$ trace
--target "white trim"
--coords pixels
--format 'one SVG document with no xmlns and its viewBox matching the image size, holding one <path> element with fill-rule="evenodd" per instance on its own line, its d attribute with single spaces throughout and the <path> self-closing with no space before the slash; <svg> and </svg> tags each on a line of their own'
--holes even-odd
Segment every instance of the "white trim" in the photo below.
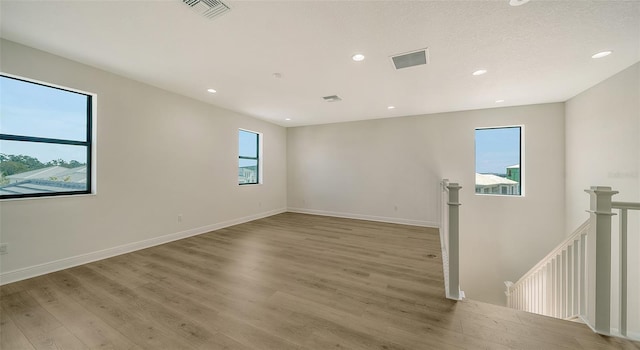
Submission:
<svg viewBox="0 0 640 350">
<path fill-rule="evenodd" d="M 307 214 L 323 216 L 327 216 L 345 218 L 364 220 L 380 222 L 399 224 L 415 226 L 435 228 L 440 228 L 440 224 L 436 222 L 418 220 L 398 218 L 376 216 L 360 214 L 335 212 L 311 209 L 299 208 L 292 208 L 290 207 L 286 209 L 289 212 Z"/>
<path fill-rule="evenodd" d="M 23 76 L 5 72 L 0 70 L 0 75 L 7 76 L 7 77 L 25 81 L 45 86 L 68 91 L 81 94 L 88 95 L 97 95 L 94 93 L 66 86 L 60 85 L 45 81 Z"/>
<path fill-rule="evenodd" d="M 91 194 L 97 195 L 98 187 L 97 188 L 98 160 L 98 154 L 97 150 L 98 140 L 98 131 L 97 127 L 98 121 L 98 95 L 95 93 L 91 93 L 92 101 L 91 130 L 91 149 L 89 150 L 91 153 L 91 189 L 90 187 Z"/>
<path fill-rule="evenodd" d="M 627 338 L 636 341 L 640 341 L 640 332 L 637 332 L 627 331 Z"/>
<path fill-rule="evenodd" d="M 520 187 L 520 195 L 502 195 L 505 197 L 514 198 L 521 197 L 525 197 L 525 186 L 524 188 L 526 178 L 524 172 L 527 169 L 525 155 L 525 124 L 514 124 L 512 125 L 495 126 L 477 127 L 474 128 L 474 141 L 475 139 L 475 131 L 480 130 L 494 129 L 515 128 L 520 128 L 520 163 L 518 164 L 520 169 L 520 179 L 519 183 Z M 489 195 L 491 194 L 476 193 L 474 192 L 475 195 Z M 474 160 L 474 167 L 477 171 L 477 165 Z M 476 154 L 477 150 L 474 145 L 474 154 Z"/>
<path fill-rule="evenodd" d="M 98 196 L 97 195 L 96 193 L 82 193 L 80 194 L 74 194 L 60 195 L 50 196 L 32 197 L 28 197 L 8 198 L 0 199 L 0 202 L 21 201 L 25 201 L 37 199 L 37 200 L 56 199 L 73 198 L 78 199 L 82 197 Z"/>
<path fill-rule="evenodd" d="M 619 329 L 617 328 L 613 328 L 612 326 L 610 336 L 616 337 L 619 338 L 627 339 L 635 341 L 640 341 L 640 332 L 635 332 L 627 330 L 627 336 L 625 336 L 621 335 Z"/>
<path fill-rule="evenodd" d="M 84 264 L 143 249 L 201 234 L 271 216 L 286 212 L 285 208 L 282 208 L 222 222 L 175 233 L 165 235 L 102 250 L 53 261 L 41 264 L 6 272 L 0 273 L 0 285 L 11 283 Z"/>
<path fill-rule="evenodd" d="M 612 326 L 610 333 L 603 333 L 597 332 L 593 326 L 589 323 L 585 316 L 579 314 L 578 318 L 591 329 L 594 333 L 598 334 L 602 334 L 608 336 L 636 341 L 640 341 L 640 332 L 628 331 L 626 337 L 621 335 L 618 328 L 613 328 Z"/>
</svg>

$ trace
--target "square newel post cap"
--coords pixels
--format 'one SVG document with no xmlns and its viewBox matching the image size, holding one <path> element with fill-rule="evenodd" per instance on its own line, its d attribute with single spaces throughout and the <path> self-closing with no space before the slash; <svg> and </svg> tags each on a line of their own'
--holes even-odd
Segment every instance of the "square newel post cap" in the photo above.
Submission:
<svg viewBox="0 0 640 350">
<path fill-rule="evenodd" d="M 611 187 L 607 186 L 592 186 L 588 189 L 584 190 L 586 193 L 603 194 L 609 194 L 614 195 L 619 193 L 619 191 L 613 191 Z"/>
<path fill-rule="evenodd" d="M 447 188 L 452 189 L 460 189 L 463 187 L 461 186 L 457 183 L 449 183 L 448 185 L 447 183 Z"/>
<path fill-rule="evenodd" d="M 449 191 L 449 199 L 447 203 L 450 206 L 460 206 L 459 199 L 459 191 L 462 187 L 457 183 L 450 183 L 446 186 Z"/>
<path fill-rule="evenodd" d="M 611 216 L 616 215 L 611 211 L 612 207 L 612 196 L 620 192 L 614 191 L 611 187 L 607 186 L 592 186 L 591 188 L 584 191 L 590 195 L 590 208 L 587 212 L 597 215 L 602 215 Z"/>
</svg>

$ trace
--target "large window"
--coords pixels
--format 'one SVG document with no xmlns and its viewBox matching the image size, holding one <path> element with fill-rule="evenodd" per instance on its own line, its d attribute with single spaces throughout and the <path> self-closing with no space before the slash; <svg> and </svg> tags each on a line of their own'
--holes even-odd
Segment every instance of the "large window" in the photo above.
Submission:
<svg viewBox="0 0 640 350">
<path fill-rule="evenodd" d="M 260 134 L 258 133 L 240 129 L 239 132 L 239 158 L 238 181 L 239 185 L 256 184 L 260 183 Z"/>
<path fill-rule="evenodd" d="M 34 82 L 0 73 L 0 199 L 79 194 L 91 193 L 92 123 L 93 95 Z"/>
<path fill-rule="evenodd" d="M 475 172 L 475 192 L 478 194 L 485 194 L 519 196 L 523 195 L 521 144 L 522 146 L 522 126 L 512 126 L 510 127 L 480 128 L 475 130 L 476 165 Z"/>
</svg>

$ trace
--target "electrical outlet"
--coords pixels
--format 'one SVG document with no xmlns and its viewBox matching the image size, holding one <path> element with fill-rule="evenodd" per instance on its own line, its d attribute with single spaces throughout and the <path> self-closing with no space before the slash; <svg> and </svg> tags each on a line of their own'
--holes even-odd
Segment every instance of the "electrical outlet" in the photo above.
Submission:
<svg viewBox="0 0 640 350">
<path fill-rule="evenodd" d="M 8 245 L 7 243 L 3 243 L 1 244 L 0 245 L 0 255 L 3 255 L 8 254 Z"/>
<path fill-rule="evenodd" d="M 182 223 L 183 217 L 183 215 L 182 214 L 178 214 L 177 218 L 177 222 L 180 223 Z"/>
</svg>

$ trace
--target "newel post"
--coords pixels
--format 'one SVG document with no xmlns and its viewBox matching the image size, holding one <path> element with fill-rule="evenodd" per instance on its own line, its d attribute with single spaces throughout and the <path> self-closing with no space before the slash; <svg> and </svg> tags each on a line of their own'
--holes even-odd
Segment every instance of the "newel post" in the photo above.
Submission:
<svg viewBox="0 0 640 350">
<path fill-rule="evenodd" d="M 612 196 L 619 191 L 612 191 L 611 187 L 592 186 L 590 190 L 585 190 L 590 196 L 590 227 L 587 240 L 588 268 L 588 295 L 588 320 L 591 327 L 600 334 L 610 334 L 611 270 L 611 216 L 616 215 L 612 211 Z"/>
<path fill-rule="evenodd" d="M 513 292 L 512 290 L 514 283 L 510 281 L 504 281 L 506 288 L 505 294 L 507 298 L 507 307 L 514 308 L 515 308 L 512 302 L 512 296 Z"/>
<path fill-rule="evenodd" d="M 447 185 L 449 196 L 447 204 L 449 208 L 449 224 L 448 246 L 449 268 L 449 291 L 451 299 L 461 300 L 459 281 L 459 206 L 461 205 L 459 202 L 459 191 L 462 187 L 457 183 L 450 183 Z"/>
</svg>

